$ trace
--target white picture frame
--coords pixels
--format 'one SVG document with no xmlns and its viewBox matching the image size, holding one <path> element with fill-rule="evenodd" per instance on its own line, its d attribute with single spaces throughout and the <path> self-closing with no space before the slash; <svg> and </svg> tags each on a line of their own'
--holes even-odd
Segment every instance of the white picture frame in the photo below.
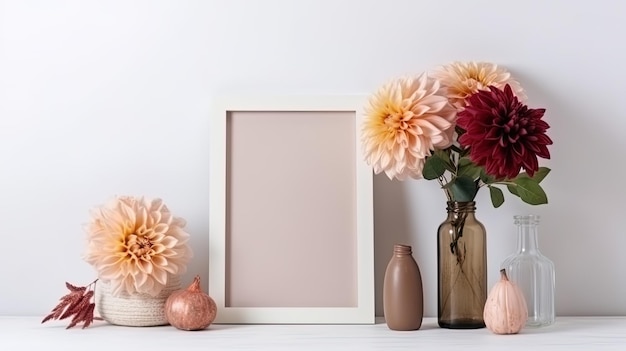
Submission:
<svg viewBox="0 0 626 351">
<path fill-rule="evenodd" d="M 364 96 L 271 96 L 237 97 L 229 96 L 216 99 L 212 110 L 210 135 L 209 294 L 217 304 L 216 324 L 372 324 L 375 320 L 373 210 L 373 173 L 362 157 L 359 137 L 363 119 Z"/>
</svg>

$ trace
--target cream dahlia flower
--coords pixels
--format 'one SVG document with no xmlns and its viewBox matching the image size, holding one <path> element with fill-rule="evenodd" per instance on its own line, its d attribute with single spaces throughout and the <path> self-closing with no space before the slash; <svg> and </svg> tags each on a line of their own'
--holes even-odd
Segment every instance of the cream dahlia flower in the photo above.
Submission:
<svg viewBox="0 0 626 351">
<path fill-rule="evenodd" d="M 110 282 L 113 294 L 128 293 L 143 293 L 155 296 L 164 288 L 170 276 L 184 273 L 186 266 L 192 255 L 188 242 L 189 235 L 183 229 L 186 224 L 184 219 L 173 216 L 160 198 L 152 200 L 124 196 L 115 198 L 105 205 L 92 211 L 91 221 L 86 227 L 88 243 L 84 259 L 96 269 L 100 279 Z"/>
<path fill-rule="evenodd" d="M 511 77 L 511 73 L 495 64 L 486 62 L 455 62 L 450 64 L 440 67 L 433 72 L 432 76 L 440 80 L 442 85 L 447 89 L 447 95 L 450 101 L 457 109 L 461 109 L 465 107 L 467 98 L 480 90 L 489 91 L 489 86 L 493 86 L 502 90 L 506 84 L 510 85 L 514 93 L 520 101 L 526 101 L 526 96 L 523 89 L 519 83 Z"/>
<path fill-rule="evenodd" d="M 383 172 L 391 179 L 405 180 L 409 177 L 417 179 L 423 178 L 422 173 L 425 159 L 435 149 L 444 149 L 452 144 L 457 110 L 449 103 L 444 91 L 437 80 L 430 77 L 424 73 L 416 77 L 407 77 L 394 80 L 381 87 L 370 99 L 365 109 L 366 117 L 362 132 L 362 137 L 365 159 L 372 167 L 376 174 Z"/>
</svg>

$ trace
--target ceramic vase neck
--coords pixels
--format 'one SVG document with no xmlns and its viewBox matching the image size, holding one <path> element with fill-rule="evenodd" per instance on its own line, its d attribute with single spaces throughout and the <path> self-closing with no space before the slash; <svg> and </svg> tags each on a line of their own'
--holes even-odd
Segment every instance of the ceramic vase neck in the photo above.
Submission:
<svg viewBox="0 0 626 351">
<path fill-rule="evenodd" d="M 408 245 L 399 244 L 395 244 L 394 247 L 393 252 L 395 257 L 403 257 L 412 255 L 412 247 Z"/>
</svg>

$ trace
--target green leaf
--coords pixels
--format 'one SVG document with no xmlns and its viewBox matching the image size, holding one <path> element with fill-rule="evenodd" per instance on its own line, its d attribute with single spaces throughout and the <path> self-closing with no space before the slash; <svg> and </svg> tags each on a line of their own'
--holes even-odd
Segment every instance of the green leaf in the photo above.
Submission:
<svg viewBox="0 0 626 351">
<path fill-rule="evenodd" d="M 519 180 L 525 179 L 527 180 L 531 180 L 538 184 L 549 174 L 551 170 L 546 167 L 540 167 L 531 179 L 526 172 L 520 173 L 516 178 L 511 181 L 517 184 Z M 509 191 L 513 194 L 521 197 L 517 190 L 517 186 L 513 185 L 507 185 Z M 544 189 L 541 189 L 542 194 Z M 545 197 L 545 192 L 544 195 Z"/>
<path fill-rule="evenodd" d="M 534 205 L 547 204 L 548 202 L 546 193 L 544 191 L 537 181 L 531 178 L 527 177 L 522 177 L 514 179 L 515 185 L 509 185 L 508 187 L 511 192 L 515 195 L 519 196 L 523 201 L 529 204 Z M 511 191 L 513 188 L 515 192 Z"/>
<path fill-rule="evenodd" d="M 443 161 L 438 155 L 434 154 L 434 155 L 428 157 L 424 165 L 422 172 L 423 177 L 428 180 L 436 179 L 443 175 L 446 169 Z"/>
<path fill-rule="evenodd" d="M 439 157 L 440 157 L 446 168 L 449 172 L 455 172 L 456 168 L 453 163 L 450 156 L 451 154 L 451 148 L 447 148 L 442 150 L 438 149 L 433 153 Z"/>
<path fill-rule="evenodd" d="M 505 199 L 502 190 L 496 187 L 488 185 L 488 189 L 489 188 L 491 200 L 494 207 L 494 208 L 498 208 L 499 207 L 504 203 Z"/>
<path fill-rule="evenodd" d="M 475 181 L 471 178 L 464 176 L 453 178 L 455 179 L 449 183 L 453 197 L 453 200 L 462 202 L 467 201 L 473 201 L 476 195 L 478 189 Z"/>
<path fill-rule="evenodd" d="M 510 193 L 514 195 L 519 197 L 520 196 L 517 190 L 517 185 L 507 184 L 507 187 Z M 526 178 L 529 179 L 531 178 Z"/>
<path fill-rule="evenodd" d="M 496 182 L 496 181 L 495 177 L 491 176 L 492 175 L 487 174 L 483 167 L 482 169 L 481 167 L 480 179 L 483 183 L 487 184 L 491 184 Z"/>
<path fill-rule="evenodd" d="M 451 149 L 450 148 L 446 148 L 444 149 L 435 149 L 433 153 L 439 156 L 443 159 L 449 159 L 451 153 Z"/>
<path fill-rule="evenodd" d="M 459 161 L 459 166 L 457 176 L 465 176 L 472 179 L 477 179 L 481 174 L 483 168 L 475 164 L 468 158 L 463 157 Z"/>
<path fill-rule="evenodd" d="M 541 181 L 550 173 L 551 169 L 546 167 L 540 167 L 537 172 L 535 172 L 534 176 L 531 178 L 534 179 L 537 183 L 541 183 Z"/>
<path fill-rule="evenodd" d="M 532 179 L 539 183 L 549 174 L 551 170 L 549 168 L 545 167 L 539 167 L 539 168 L 535 173 L 532 178 L 525 172 L 520 173 L 514 180 L 523 178 L 527 178 Z"/>
</svg>

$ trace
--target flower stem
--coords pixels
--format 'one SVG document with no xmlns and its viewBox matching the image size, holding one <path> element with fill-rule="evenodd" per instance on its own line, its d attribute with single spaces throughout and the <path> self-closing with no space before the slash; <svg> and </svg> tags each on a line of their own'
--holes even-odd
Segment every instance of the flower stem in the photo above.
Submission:
<svg viewBox="0 0 626 351">
<path fill-rule="evenodd" d="M 462 266 L 464 259 L 464 253 L 460 250 L 458 241 L 463 235 L 463 231 L 467 214 L 466 212 L 461 212 L 451 223 L 454 229 L 454 236 L 452 242 L 450 243 L 450 247 L 451 253 L 456 255 L 457 259 L 457 263 L 461 266 L 462 271 Z"/>
</svg>

